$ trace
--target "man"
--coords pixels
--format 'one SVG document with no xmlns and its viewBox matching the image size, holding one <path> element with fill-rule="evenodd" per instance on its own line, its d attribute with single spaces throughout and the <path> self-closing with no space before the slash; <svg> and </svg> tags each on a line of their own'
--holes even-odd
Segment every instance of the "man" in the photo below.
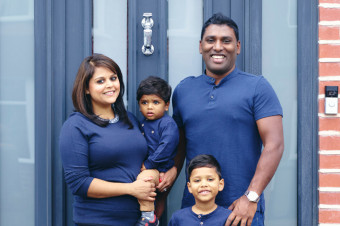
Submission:
<svg viewBox="0 0 340 226">
<path fill-rule="evenodd" d="M 203 25 L 199 50 L 207 67 L 204 75 L 196 77 L 191 76 L 185 79 L 176 87 L 173 96 L 173 117 L 177 123 L 180 130 L 180 140 L 175 167 L 166 173 L 165 178 L 169 178 L 168 186 L 172 185 L 173 172 L 180 172 L 185 156 L 187 163 L 196 156 L 200 154 L 211 154 L 220 162 L 222 169 L 222 175 L 225 180 L 225 188 L 216 198 L 216 204 L 229 208 L 232 212 L 225 225 L 264 225 L 264 203 L 263 192 L 273 176 L 277 168 L 283 153 L 284 148 L 282 122 L 282 108 L 274 91 L 266 79 L 262 76 L 257 76 L 240 71 L 235 66 L 236 59 L 241 50 L 241 45 L 238 35 L 238 27 L 233 20 L 220 14 L 215 14 Z M 193 205 L 195 200 L 186 188 L 182 199 L 182 208 Z M 159 187 L 165 187 L 161 183 Z"/>
</svg>

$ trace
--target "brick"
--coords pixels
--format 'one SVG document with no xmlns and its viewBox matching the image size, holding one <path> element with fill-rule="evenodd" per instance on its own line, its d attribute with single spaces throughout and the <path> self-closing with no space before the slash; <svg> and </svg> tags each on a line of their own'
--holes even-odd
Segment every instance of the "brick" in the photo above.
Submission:
<svg viewBox="0 0 340 226">
<path fill-rule="evenodd" d="M 340 205 L 340 192 L 319 192 L 319 204 L 332 205 Z"/>
<path fill-rule="evenodd" d="M 338 8 L 327 8 L 319 7 L 319 21 L 335 21 L 340 20 L 340 9 Z"/>
<path fill-rule="evenodd" d="M 319 46 L 319 58 L 340 58 L 340 45 L 322 44 L 320 45 Z"/>
<path fill-rule="evenodd" d="M 320 150 L 340 150 L 340 136 L 319 136 L 319 146 Z M 340 183 L 340 180 L 339 181 Z M 340 185 L 339 186 L 340 188 Z"/>
<path fill-rule="evenodd" d="M 340 63 L 319 63 L 319 76 L 329 76 L 336 75 L 336 76 L 340 75 Z"/>
<path fill-rule="evenodd" d="M 338 90 L 340 91 L 340 81 L 320 81 L 319 84 L 319 94 L 325 94 L 325 86 L 337 86 L 339 87 Z"/>
<path fill-rule="evenodd" d="M 322 169 L 340 169 L 340 155 L 320 155 L 319 158 L 319 168 Z"/>
<path fill-rule="evenodd" d="M 324 97 L 323 99 L 319 99 L 319 103 L 318 108 L 319 106 L 319 111 L 317 112 L 321 113 L 324 113 L 325 111 L 325 105 L 324 100 L 325 102 Z"/>
<path fill-rule="evenodd" d="M 319 129 L 320 131 L 331 130 L 340 131 L 340 118 L 332 117 L 334 118 L 331 117 L 327 118 L 319 118 Z"/>
<path fill-rule="evenodd" d="M 339 40 L 340 38 L 340 27 L 321 26 L 319 26 L 319 27 L 319 40 Z"/>
<path fill-rule="evenodd" d="M 319 187 L 340 187 L 340 174 L 332 173 L 333 174 L 329 173 L 325 174 L 326 173 L 319 173 Z"/>
<path fill-rule="evenodd" d="M 332 210 L 327 210 L 319 209 L 319 223 L 340 223 L 340 211 Z"/>
<path fill-rule="evenodd" d="M 319 113 L 325 113 L 325 99 L 323 98 L 321 99 L 319 99 Z M 340 101 L 338 97 L 338 113 L 340 110 Z M 329 115 L 329 117 L 332 117 L 332 115 Z"/>
</svg>

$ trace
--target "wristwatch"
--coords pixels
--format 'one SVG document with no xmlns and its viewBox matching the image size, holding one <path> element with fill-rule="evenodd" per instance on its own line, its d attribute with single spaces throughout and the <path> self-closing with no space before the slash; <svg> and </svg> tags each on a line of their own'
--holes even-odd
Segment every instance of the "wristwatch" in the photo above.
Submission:
<svg viewBox="0 0 340 226">
<path fill-rule="evenodd" d="M 248 199 L 250 202 L 254 202 L 257 203 L 260 199 L 260 198 L 258 194 L 256 192 L 247 190 L 244 194 Z"/>
</svg>

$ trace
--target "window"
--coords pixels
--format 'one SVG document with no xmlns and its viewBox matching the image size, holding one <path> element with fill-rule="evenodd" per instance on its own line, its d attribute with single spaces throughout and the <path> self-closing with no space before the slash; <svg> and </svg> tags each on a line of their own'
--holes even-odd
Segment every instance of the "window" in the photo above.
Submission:
<svg viewBox="0 0 340 226">
<path fill-rule="evenodd" d="M 0 114 L 0 210 L 0 225 L 34 225 L 34 205 L 35 201 L 34 188 L 34 121 L 34 11 L 34 0 L 2 0 L 0 4 Z"/>
</svg>

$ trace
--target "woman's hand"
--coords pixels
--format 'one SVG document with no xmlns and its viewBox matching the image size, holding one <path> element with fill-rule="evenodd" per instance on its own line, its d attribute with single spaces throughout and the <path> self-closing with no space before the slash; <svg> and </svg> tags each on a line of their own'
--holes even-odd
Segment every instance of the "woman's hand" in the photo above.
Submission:
<svg viewBox="0 0 340 226">
<path fill-rule="evenodd" d="M 131 183 L 131 195 L 135 197 L 140 200 L 150 201 L 154 201 L 156 196 L 156 194 L 155 190 L 156 190 L 154 181 L 153 183 L 152 180 L 154 179 L 151 177 L 146 177 L 148 178 L 141 179 L 137 179 L 135 182 Z"/>
<path fill-rule="evenodd" d="M 174 166 L 165 173 L 163 177 L 161 182 L 160 182 L 156 188 L 161 192 L 167 191 L 173 184 L 174 183 L 177 176 L 177 168 Z"/>
</svg>

